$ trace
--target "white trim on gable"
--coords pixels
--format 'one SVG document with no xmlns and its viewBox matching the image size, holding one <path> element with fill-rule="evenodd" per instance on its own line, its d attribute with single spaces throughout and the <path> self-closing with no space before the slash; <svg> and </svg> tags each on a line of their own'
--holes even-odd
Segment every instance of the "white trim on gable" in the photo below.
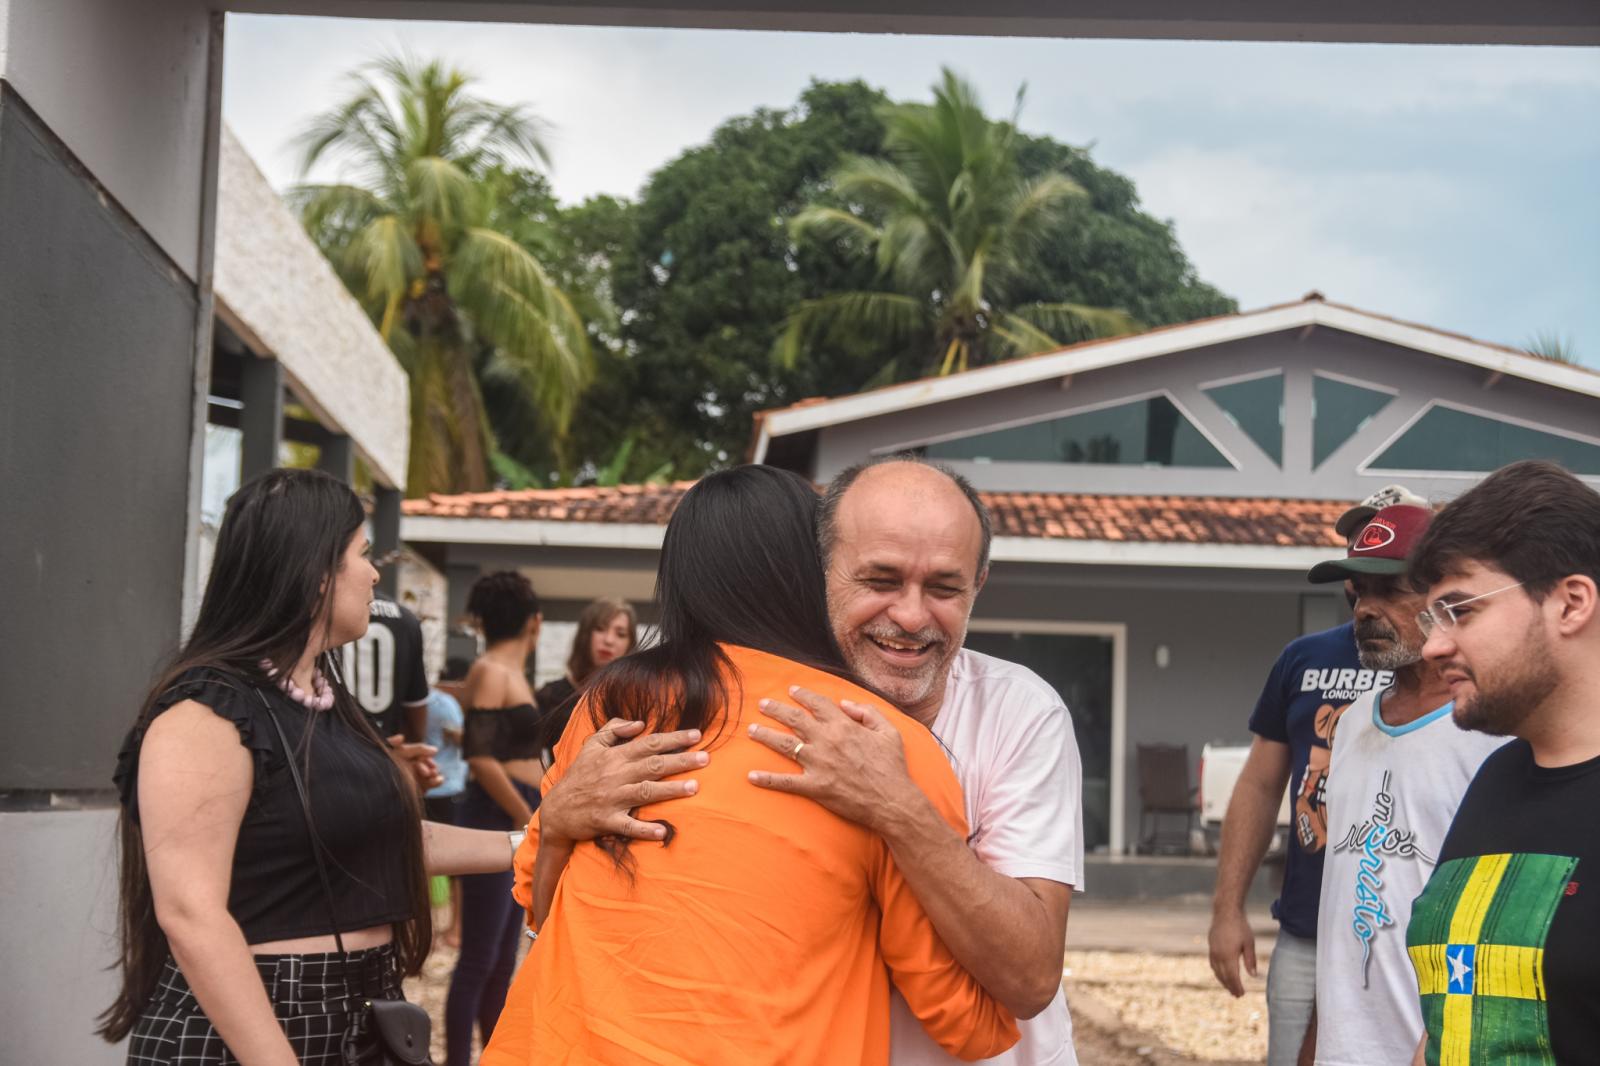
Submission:
<svg viewBox="0 0 1600 1066">
<path fill-rule="evenodd" d="M 404 542 L 567 547 L 613 549 L 660 550 L 666 526 L 650 524 L 459 517 L 428 515 L 406 515 L 401 520 L 401 538 Z"/>
<path fill-rule="evenodd" d="M 767 412 L 762 416 L 753 455 L 756 462 L 764 461 L 769 438 L 809 431 L 1137 361 L 1293 329 L 1319 325 L 1600 399 L 1600 375 L 1586 370 L 1320 300 L 1311 300 L 1083 345 L 943 377 L 917 381 L 830 400 Z"/>
</svg>

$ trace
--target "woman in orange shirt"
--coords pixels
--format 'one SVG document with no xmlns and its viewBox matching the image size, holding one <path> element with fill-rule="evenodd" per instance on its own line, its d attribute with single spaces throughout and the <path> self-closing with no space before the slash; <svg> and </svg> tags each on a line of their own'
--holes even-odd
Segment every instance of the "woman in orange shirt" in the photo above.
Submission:
<svg viewBox="0 0 1600 1066">
<path fill-rule="evenodd" d="M 831 635 L 814 532 L 817 496 L 799 476 L 762 465 L 711 474 L 686 493 L 665 533 L 657 581 L 661 642 L 597 673 L 559 745 L 544 788 L 560 780 L 586 739 L 608 718 L 644 721 L 651 730 L 700 730 L 694 749 L 716 752 L 696 773 L 697 793 L 636 815 L 669 826 L 664 843 L 540 840 L 535 888 L 549 903 L 537 940 L 513 985 L 482 1066 L 655 1064 L 659 1066 L 881 1066 L 888 1061 L 890 980 L 936 1041 L 966 1060 L 996 1055 L 1018 1039 L 1014 1018 L 956 964 L 897 870 L 882 839 L 802 798 L 752 786 L 749 770 L 787 771 L 784 760 L 747 737 L 761 699 L 782 699 L 798 684 L 836 700 L 885 702 L 852 681 Z M 931 733 L 909 718 L 892 714 L 912 777 L 959 833 L 967 833 L 958 781 Z"/>
</svg>

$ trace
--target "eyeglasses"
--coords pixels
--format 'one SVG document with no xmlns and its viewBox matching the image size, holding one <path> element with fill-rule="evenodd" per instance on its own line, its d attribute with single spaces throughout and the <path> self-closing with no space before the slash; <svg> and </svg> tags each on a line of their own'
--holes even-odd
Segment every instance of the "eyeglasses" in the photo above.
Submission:
<svg viewBox="0 0 1600 1066">
<path fill-rule="evenodd" d="M 1424 637 L 1430 636 L 1434 629 L 1450 630 L 1455 628 L 1459 621 L 1455 612 L 1459 607 L 1523 586 L 1521 581 L 1466 599 L 1450 603 L 1442 599 L 1435 600 L 1418 615 L 1418 623 Z"/>
</svg>

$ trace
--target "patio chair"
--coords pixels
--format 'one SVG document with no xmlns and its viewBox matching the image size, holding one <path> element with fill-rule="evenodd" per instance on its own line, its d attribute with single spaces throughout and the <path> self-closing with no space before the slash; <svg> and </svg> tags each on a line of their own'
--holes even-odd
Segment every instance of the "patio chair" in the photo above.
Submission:
<svg viewBox="0 0 1600 1066">
<path fill-rule="evenodd" d="M 1187 855 L 1191 850 L 1191 833 L 1199 811 L 1198 790 L 1190 786 L 1190 772 L 1187 745 L 1141 744 L 1136 747 L 1137 766 L 1141 807 L 1141 835 L 1137 850 L 1149 854 L 1164 852 Z"/>
</svg>

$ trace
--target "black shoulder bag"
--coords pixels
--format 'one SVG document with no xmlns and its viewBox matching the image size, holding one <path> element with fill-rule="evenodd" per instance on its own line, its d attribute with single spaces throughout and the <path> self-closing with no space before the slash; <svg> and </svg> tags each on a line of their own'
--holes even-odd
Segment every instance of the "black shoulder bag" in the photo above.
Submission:
<svg viewBox="0 0 1600 1066">
<path fill-rule="evenodd" d="M 402 1000 L 366 1000 L 361 1003 L 353 1026 L 347 1029 L 341 1043 L 341 1058 L 345 1066 L 432 1066 L 430 1055 L 431 1020 L 422 1006 Z M 344 966 L 342 973 L 347 1000 L 354 1000 L 349 985 L 349 958 L 339 930 L 330 883 L 323 855 L 324 849 L 314 823 L 308 796 L 293 753 L 279 721 L 264 693 L 257 691 L 277 734 L 302 808 L 334 938 Z M 360 1038 L 369 1032 L 375 1033 L 377 1039 L 365 1053 L 359 1046 Z"/>
</svg>

